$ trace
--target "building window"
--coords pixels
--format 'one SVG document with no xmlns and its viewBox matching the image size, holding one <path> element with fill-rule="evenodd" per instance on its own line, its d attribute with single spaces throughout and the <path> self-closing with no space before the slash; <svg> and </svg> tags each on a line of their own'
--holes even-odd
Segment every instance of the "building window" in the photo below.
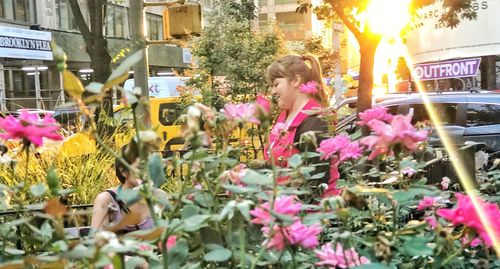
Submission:
<svg viewBox="0 0 500 269">
<path fill-rule="evenodd" d="M 77 25 L 70 5 L 68 0 L 57 0 L 56 5 L 56 11 L 58 18 L 58 25 L 59 29 L 64 30 L 78 30 L 78 26 Z"/>
<path fill-rule="evenodd" d="M 37 23 L 36 12 L 36 0 L 0 0 L 0 17 L 2 18 L 31 23 Z"/>
<path fill-rule="evenodd" d="M 147 34 L 149 40 L 162 40 L 163 38 L 163 25 L 162 16 L 154 14 L 147 13 L 146 15 L 147 29 L 148 33 Z"/>
<path fill-rule="evenodd" d="M 108 4 L 107 8 L 106 21 L 106 36 L 111 37 L 122 37 L 120 38 L 129 37 L 126 30 L 127 10 L 125 7 L 116 5 Z"/>
</svg>

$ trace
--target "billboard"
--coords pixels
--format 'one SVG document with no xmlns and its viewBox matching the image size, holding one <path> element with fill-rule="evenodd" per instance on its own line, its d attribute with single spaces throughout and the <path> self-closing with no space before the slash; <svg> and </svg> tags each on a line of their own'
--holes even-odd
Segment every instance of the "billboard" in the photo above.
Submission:
<svg viewBox="0 0 500 269">
<path fill-rule="evenodd" d="M 408 49 L 415 63 L 434 62 L 451 59 L 476 57 L 490 55 L 496 55 L 500 54 L 500 22 L 498 18 L 500 9 L 500 0 L 472 0 L 472 4 L 477 13 L 477 19 L 472 21 L 466 20 L 462 20 L 456 28 L 447 28 L 439 22 L 442 12 L 442 1 L 437 1 L 432 5 L 421 9 L 418 13 L 421 26 L 409 33 L 407 40 Z"/>
<path fill-rule="evenodd" d="M 26 29 L 9 27 L 0 26 L 0 57 L 11 58 L 29 59 L 48 60 L 52 60 L 52 53 L 50 45 L 52 38 L 51 32 L 30 30 Z"/>
<path fill-rule="evenodd" d="M 429 80 L 466 77 L 476 77 L 479 69 L 480 62 L 480 58 L 473 58 L 471 59 L 466 59 L 433 63 L 421 64 L 414 65 L 414 72 L 415 78 L 422 81 Z"/>
</svg>

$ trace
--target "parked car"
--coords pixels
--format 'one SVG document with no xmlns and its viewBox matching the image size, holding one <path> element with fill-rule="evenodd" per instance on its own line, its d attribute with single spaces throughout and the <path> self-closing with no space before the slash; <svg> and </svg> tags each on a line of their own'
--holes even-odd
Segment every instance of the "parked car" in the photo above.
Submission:
<svg viewBox="0 0 500 269">
<path fill-rule="evenodd" d="M 500 94 L 492 93 L 466 93 L 462 92 L 454 94 L 444 94 L 434 93 L 426 95 L 438 117 L 441 119 L 443 128 L 457 145 L 462 145 L 467 141 L 471 141 L 485 144 L 484 150 L 488 152 L 495 152 L 500 151 Z M 389 113 L 394 114 L 412 115 L 412 123 L 421 122 L 431 122 L 425 106 L 423 97 L 420 95 L 408 95 L 400 98 L 388 100 L 377 104 L 388 108 Z M 356 115 L 351 115 L 340 122 L 336 128 L 340 131 L 347 131 L 352 130 L 355 126 Z M 441 143 L 435 131 L 431 130 L 431 134 L 429 140 L 431 144 L 438 145 Z"/>
</svg>

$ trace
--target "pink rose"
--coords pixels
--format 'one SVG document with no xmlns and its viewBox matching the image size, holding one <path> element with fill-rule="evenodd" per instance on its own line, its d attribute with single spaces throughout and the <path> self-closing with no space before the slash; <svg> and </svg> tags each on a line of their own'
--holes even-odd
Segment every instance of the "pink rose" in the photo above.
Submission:
<svg viewBox="0 0 500 269">
<path fill-rule="evenodd" d="M 437 200 L 435 197 L 429 197 L 425 196 L 419 203 L 417 207 L 417 210 L 423 210 L 427 208 L 432 207 L 434 206 Z"/>
<path fill-rule="evenodd" d="M 53 115 L 48 114 L 41 120 L 38 114 L 30 113 L 26 110 L 21 110 L 21 114 L 16 118 L 12 116 L 8 116 L 4 118 L 0 118 L 0 129 L 6 132 L 0 134 L 3 139 L 22 139 L 29 142 L 38 147 L 43 145 L 43 138 L 47 138 L 53 140 L 62 140 L 63 136 L 58 133 L 60 127 L 52 116 Z"/>
<path fill-rule="evenodd" d="M 331 243 L 327 243 L 321 247 L 321 250 L 316 250 L 316 256 L 321 260 L 315 264 L 318 266 L 323 266 L 331 268 L 354 268 L 361 265 L 365 264 L 369 264 L 370 262 L 367 258 L 359 255 L 353 247 L 347 250 L 343 249 L 343 246 L 339 243 L 337 243 L 335 251 L 333 248 Z"/>
<path fill-rule="evenodd" d="M 274 207 L 273 211 L 277 213 L 287 215 L 294 216 L 300 212 L 302 205 L 302 203 L 294 201 L 296 197 L 292 196 L 282 196 L 277 198 L 274 202 Z M 267 202 L 261 205 L 250 211 L 250 214 L 255 217 L 251 222 L 255 224 L 259 224 L 266 225 L 271 222 L 271 220 L 275 218 L 271 216 L 270 212 L 270 204 L 271 203 Z"/>
<path fill-rule="evenodd" d="M 483 201 L 480 197 L 476 197 L 479 204 L 478 210 L 482 210 L 483 215 L 491 226 L 492 235 L 488 234 L 488 233 L 474 206 L 470 197 L 460 193 L 456 193 L 457 203 L 455 208 L 451 209 L 437 209 L 437 215 L 449 221 L 456 226 L 465 226 L 474 229 L 479 236 L 485 243 L 486 246 L 492 246 L 493 241 L 490 236 L 494 236 L 498 239 L 498 231 L 500 231 L 500 210 L 497 204 Z"/>
<path fill-rule="evenodd" d="M 261 95 L 257 95 L 256 100 L 256 105 L 261 109 L 264 114 L 269 114 L 271 110 L 271 101 L 268 100 L 265 96 Z"/>
</svg>

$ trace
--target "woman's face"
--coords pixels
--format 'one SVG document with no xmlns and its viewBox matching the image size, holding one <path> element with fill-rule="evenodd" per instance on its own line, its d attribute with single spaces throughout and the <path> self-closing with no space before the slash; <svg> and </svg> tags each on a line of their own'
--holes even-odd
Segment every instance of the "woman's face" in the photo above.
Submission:
<svg viewBox="0 0 500 269">
<path fill-rule="evenodd" d="M 124 174 L 128 183 L 133 187 L 135 187 L 141 184 L 142 184 L 142 180 L 137 178 L 139 177 L 135 173 L 128 171 L 127 170 Z M 131 166 L 135 168 L 139 168 L 140 161 L 138 158 Z"/>
<path fill-rule="evenodd" d="M 278 106 L 283 110 L 287 110 L 291 109 L 296 99 L 296 94 L 298 90 L 288 79 L 284 78 L 276 78 L 273 82 L 272 89 L 272 93 L 277 99 Z"/>
</svg>

